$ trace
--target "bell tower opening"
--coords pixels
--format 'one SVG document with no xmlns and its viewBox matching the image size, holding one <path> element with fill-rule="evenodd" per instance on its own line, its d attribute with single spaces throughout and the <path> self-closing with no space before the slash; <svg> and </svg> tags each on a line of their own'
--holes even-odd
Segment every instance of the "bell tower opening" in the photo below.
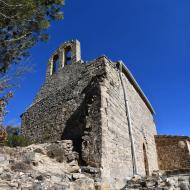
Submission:
<svg viewBox="0 0 190 190">
<path fill-rule="evenodd" d="M 65 65 L 70 65 L 72 62 L 72 50 L 70 46 L 69 45 L 66 49 L 65 47 Z"/>
<path fill-rule="evenodd" d="M 48 62 L 46 73 L 46 79 L 50 77 L 51 75 L 55 74 L 67 65 L 72 65 L 70 64 L 76 63 L 80 61 L 81 61 L 81 55 L 80 42 L 77 40 L 73 40 L 66 42 L 61 45 L 53 54 L 50 58 Z"/>
<path fill-rule="evenodd" d="M 65 42 L 60 49 L 61 49 L 63 57 L 62 62 L 62 67 L 67 66 L 65 65 L 70 65 L 77 62 L 81 60 L 81 56 L 80 43 L 78 40 L 70 40 L 72 41 Z"/>
<path fill-rule="evenodd" d="M 56 74 L 58 72 L 59 60 L 59 56 L 57 53 L 55 56 L 54 54 L 53 61 L 52 70 L 52 74 Z"/>
</svg>

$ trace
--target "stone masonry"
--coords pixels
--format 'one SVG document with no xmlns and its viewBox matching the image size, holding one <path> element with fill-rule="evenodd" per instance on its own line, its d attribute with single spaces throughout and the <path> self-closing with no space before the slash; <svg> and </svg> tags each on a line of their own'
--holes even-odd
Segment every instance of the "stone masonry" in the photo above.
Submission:
<svg viewBox="0 0 190 190">
<path fill-rule="evenodd" d="M 32 104 L 22 115 L 22 134 L 28 138 L 31 142 L 49 142 L 57 140 L 73 140 L 74 151 L 79 152 L 79 163 L 81 167 L 88 167 L 95 168 L 97 172 L 96 179 L 100 184 L 101 187 L 115 190 L 123 187 L 126 183 L 127 179 L 135 174 L 143 175 L 150 175 L 153 171 L 158 169 L 156 146 L 154 136 L 157 134 L 154 121 L 154 111 L 151 105 L 132 75 L 125 65 L 121 61 L 117 62 L 113 62 L 105 56 L 102 56 L 93 61 L 83 62 L 80 55 L 80 42 L 72 40 L 61 45 L 53 54 L 48 63 L 45 82 L 41 88 Z"/>
<path fill-rule="evenodd" d="M 158 157 L 159 168 L 162 170 L 173 170 L 186 169 L 190 169 L 190 137 L 184 136 L 167 136 L 161 135 L 155 137 L 156 142 Z"/>
</svg>

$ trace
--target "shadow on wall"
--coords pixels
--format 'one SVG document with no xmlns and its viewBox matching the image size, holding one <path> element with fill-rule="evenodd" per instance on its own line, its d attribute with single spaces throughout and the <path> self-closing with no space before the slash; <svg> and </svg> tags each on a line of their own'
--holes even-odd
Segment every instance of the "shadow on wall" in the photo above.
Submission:
<svg viewBox="0 0 190 190">
<path fill-rule="evenodd" d="M 82 137 L 84 134 L 84 132 L 86 124 L 86 109 L 85 100 L 83 100 L 83 101 L 79 107 L 78 107 L 67 121 L 61 139 L 64 140 L 71 140 L 73 141 L 73 145 L 74 149 L 73 150 L 79 153 L 79 163 L 80 165 L 84 165 L 85 164 L 83 160 L 82 159 Z"/>
<path fill-rule="evenodd" d="M 64 130 L 62 136 L 61 140 L 72 140 L 73 142 L 74 151 L 78 152 L 79 154 L 79 164 L 83 166 L 89 165 L 89 164 L 97 167 L 100 163 L 101 138 L 101 131 L 99 126 L 100 124 L 100 113 L 99 109 L 101 106 L 101 96 L 99 84 L 99 77 L 92 77 L 91 81 L 89 83 L 83 90 L 80 95 L 84 98 L 80 104 L 80 106 L 72 113 L 70 117 L 66 122 Z"/>
<path fill-rule="evenodd" d="M 144 143 L 143 144 L 143 149 L 144 159 L 144 163 L 146 176 L 149 176 L 150 175 L 149 171 L 149 167 L 147 154 L 146 147 Z"/>
</svg>

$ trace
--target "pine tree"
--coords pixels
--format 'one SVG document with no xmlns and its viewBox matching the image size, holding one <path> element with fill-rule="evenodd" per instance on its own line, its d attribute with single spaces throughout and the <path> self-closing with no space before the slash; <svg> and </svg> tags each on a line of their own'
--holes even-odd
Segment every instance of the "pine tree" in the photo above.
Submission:
<svg viewBox="0 0 190 190">
<path fill-rule="evenodd" d="M 20 74 L 13 75 L 10 77 L 7 72 L 12 64 L 16 64 L 18 63 L 29 55 L 28 50 L 38 42 L 41 41 L 48 41 L 48 35 L 45 30 L 50 26 L 51 21 L 56 20 L 63 19 L 63 13 L 61 10 L 64 4 L 64 0 L 0 0 L 0 137 L 4 138 L 4 128 L 2 127 L 2 123 L 4 116 L 6 113 L 6 106 L 9 100 L 13 96 L 13 92 L 10 90 L 12 87 L 11 80 L 15 80 Z"/>
<path fill-rule="evenodd" d="M 10 65 L 20 62 L 24 58 L 29 55 L 27 51 L 39 41 L 44 41 L 48 40 L 48 35 L 45 30 L 50 26 L 51 21 L 56 20 L 63 19 L 63 13 L 61 9 L 64 3 L 64 0 L 0 0 L 0 72 L 6 72 Z"/>
</svg>

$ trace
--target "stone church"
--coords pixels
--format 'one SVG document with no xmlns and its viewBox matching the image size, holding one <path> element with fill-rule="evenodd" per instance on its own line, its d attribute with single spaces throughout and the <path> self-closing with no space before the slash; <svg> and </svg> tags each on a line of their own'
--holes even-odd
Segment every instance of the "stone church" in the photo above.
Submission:
<svg viewBox="0 0 190 190">
<path fill-rule="evenodd" d="M 85 62 L 81 58 L 80 42 L 76 40 L 72 40 L 61 45 L 53 54 L 48 62 L 45 81 L 30 107 L 22 114 L 22 134 L 28 138 L 31 142 L 48 142 L 68 139 L 73 141 L 74 151 L 78 152 L 79 156 L 79 162 L 81 166 L 87 166 L 97 169 L 97 174 L 101 180 L 102 184 L 107 184 L 112 189 L 121 188 L 126 182 L 126 178 L 136 174 L 141 175 L 149 175 L 155 170 L 169 168 L 170 160 L 162 159 L 163 155 L 167 158 L 168 151 L 164 152 L 162 148 L 171 140 L 171 147 L 174 141 L 170 137 L 157 135 L 154 119 L 154 110 L 149 101 L 125 64 L 121 61 L 113 62 L 105 56 L 101 56 L 94 60 Z M 186 160 L 186 155 L 190 152 L 186 143 L 183 148 L 184 156 L 184 160 Z M 187 143 L 190 139 L 184 137 L 183 142 Z M 174 144 L 178 147 L 180 139 Z M 185 167 L 189 164 L 185 163 Z"/>
</svg>

